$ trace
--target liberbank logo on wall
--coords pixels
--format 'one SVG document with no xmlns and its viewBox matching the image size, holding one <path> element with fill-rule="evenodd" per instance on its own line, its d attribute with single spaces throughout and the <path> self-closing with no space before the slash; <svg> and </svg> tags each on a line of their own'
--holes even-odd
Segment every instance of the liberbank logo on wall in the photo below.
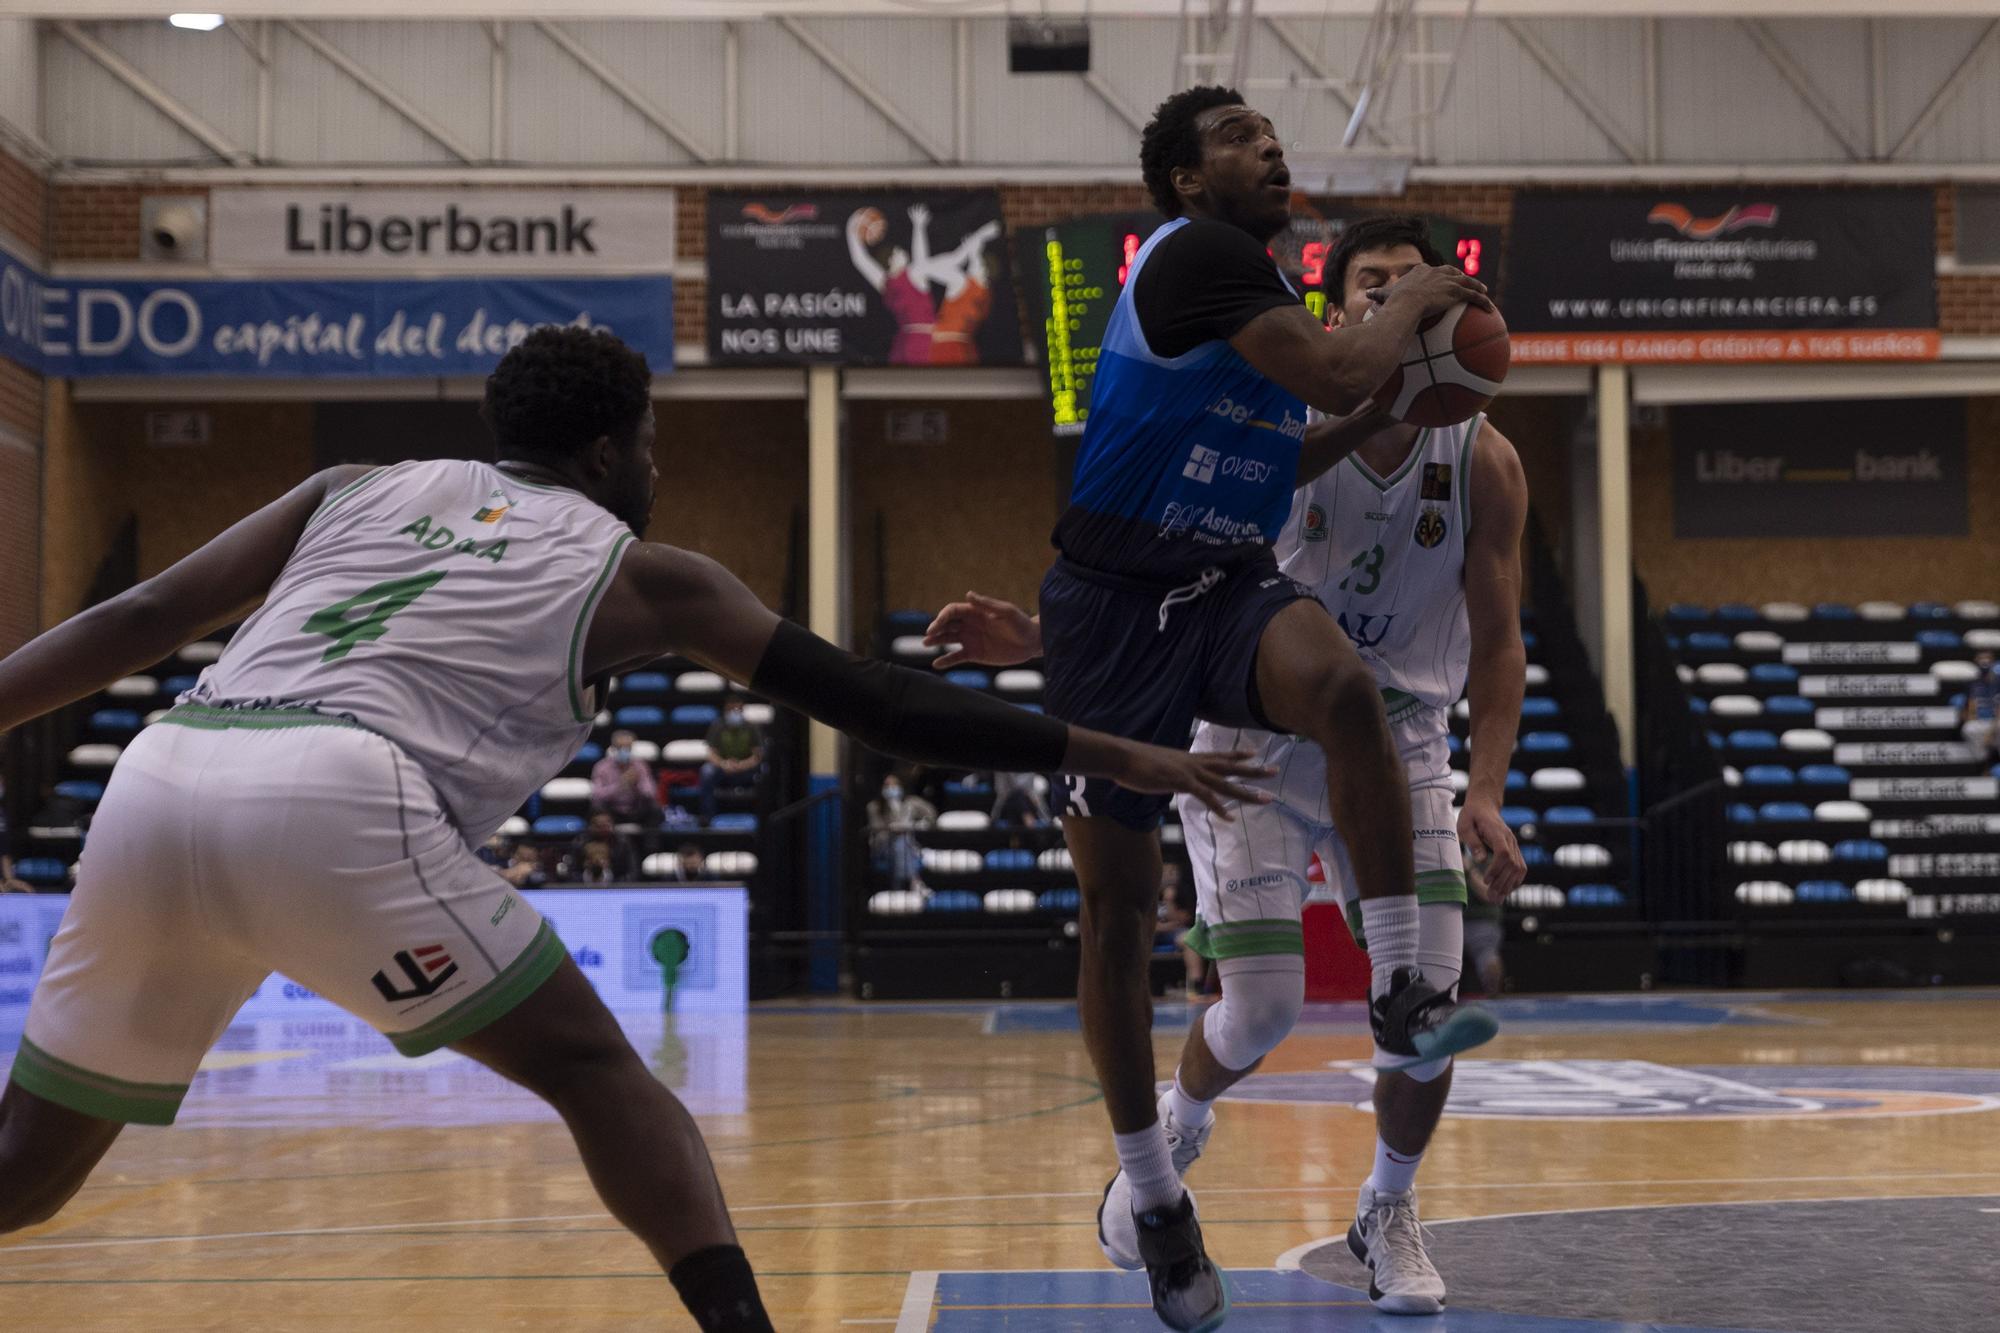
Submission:
<svg viewBox="0 0 2000 1333">
<path fill-rule="evenodd" d="M 1939 353 L 1935 291 L 1935 197 L 1927 189 L 1564 193 L 1524 191 L 1516 196 L 1504 303 L 1518 361 L 1728 362 L 1934 359 Z"/>
<path fill-rule="evenodd" d="M 675 259 L 675 204 L 672 190 L 292 190 L 259 188 L 216 190 L 210 195 L 210 256 L 219 269 L 335 274 L 443 272 L 479 273 L 657 273 L 669 271 Z"/>
<path fill-rule="evenodd" d="M 1968 533 L 1967 428 L 1965 400 L 1947 398 L 1676 406 L 1668 414 L 1674 458 L 1674 528 L 1676 537 L 1773 537 L 1964 536 Z"/>
<path fill-rule="evenodd" d="M 666 373 L 673 363 L 672 284 L 667 275 L 589 279 L 462 278 L 421 281 L 305 281 L 207 280 L 181 283 L 49 278 L 0 249 L 0 354 L 46 376 L 159 375 L 327 377 L 423 377 L 485 374 L 535 327 L 553 325 L 607 328 L 648 357 L 656 373 Z"/>
</svg>

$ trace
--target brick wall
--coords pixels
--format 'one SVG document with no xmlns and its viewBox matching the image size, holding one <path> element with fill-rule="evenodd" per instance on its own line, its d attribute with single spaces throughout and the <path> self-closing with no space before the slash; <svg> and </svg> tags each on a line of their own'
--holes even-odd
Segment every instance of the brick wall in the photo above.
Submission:
<svg viewBox="0 0 2000 1333">
<path fill-rule="evenodd" d="M 11 651 L 40 630 L 42 508 L 41 483 L 45 407 L 43 378 L 11 362 L 0 358 L 0 656 Z M 45 250 L 45 220 L 48 197 L 43 178 L 34 167 L 0 151 L 0 232 L 32 250 Z"/>
</svg>

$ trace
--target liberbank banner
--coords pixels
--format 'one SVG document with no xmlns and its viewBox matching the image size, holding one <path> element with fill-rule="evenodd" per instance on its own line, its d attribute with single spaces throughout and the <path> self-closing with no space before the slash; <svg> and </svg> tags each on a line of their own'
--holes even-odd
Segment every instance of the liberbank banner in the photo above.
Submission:
<svg viewBox="0 0 2000 1333">
<path fill-rule="evenodd" d="M 1966 403 L 1962 398 L 1904 399 L 1675 406 L 1668 412 L 1674 459 L 1674 528 L 1676 537 L 1796 537 L 1965 536 L 1969 531 Z M 1858 661 L 1854 654 L 1878 647 L 1818 645 L 1813 662 Z M 1889 659 L 1870 657 L 1867 665 L 1889 664 Z"/>
<path fill-rule="evenodd" d="M 648 357 L 657 373 L 670 371 L 673 359 L 672 286 L 668 276 L 591 279 L 445 279 L 426 281 L 302 281 L 210 280 L 171 284 L 143 281 L 45 278 L 15 256 L 0 249 L 0 353 L 46 376 L 165 375 L 284 377 L 423 377 L 485 374 L 535 327 L 552 324 L 607 328 Z"/>
<path fill-rule="evenodd" d="M 1931 360 L 1938 356 L 1934 198 L 1931 190 L 1780 190 L 1745 187 L 1723 190 L 1516 194 L 1504 304 L 1516 363 L 1632 362 L 1636 363 Z"/>
</svg>

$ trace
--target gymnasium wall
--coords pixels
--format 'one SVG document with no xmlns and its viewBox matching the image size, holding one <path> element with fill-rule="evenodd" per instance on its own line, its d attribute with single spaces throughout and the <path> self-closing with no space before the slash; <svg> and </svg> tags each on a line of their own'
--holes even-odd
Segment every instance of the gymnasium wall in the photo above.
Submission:
<svg viewBox="0 0 2000 1333">
<path fill-rule="evenodd" d="M 1922 600 L 1992 599 L 2000 594 L 2000 398 L 1975 398 L 1968 401 L 1969 536 L 1961 538 L 1852 538 L 1678 539 L 1674 536 L 1672 447 L 1666 426 L 1635 428 L 1632 434 L 1632 531 L 1635 562 L 1656 607 L 1679 601 L 1712 605 L 1730 601 L 1892 600 L 1907 603 Z"/>
<path fill-rule="evenodd" d="M 802 531 L 806 500 L 807 438 L 803 404 L 796 400 L 749 401 L 657 400 L 655 459 L 661 476 L 648 537 L 706 553 L 737 574 L 767 606 L 785 610 L 785 581 L 795 525 Z"/>
</svg>

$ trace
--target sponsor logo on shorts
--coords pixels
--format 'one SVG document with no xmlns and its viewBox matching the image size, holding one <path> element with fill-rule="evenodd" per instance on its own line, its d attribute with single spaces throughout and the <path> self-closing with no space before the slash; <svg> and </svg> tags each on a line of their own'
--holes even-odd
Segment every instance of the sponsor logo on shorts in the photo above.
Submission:
<svg viewBox="0 0 2000 1333">
<path fill-rule="evenodd" d="M 378 992 L 388 1001 L 396 1003 L 427 997 L 436 993 L 459 969 L 443 945 L 432 944 L 396 952 L 392 959 L 410 985 L 408 989 L 399 988 L 385 969 L 374 974 L 372 981 Z"/>
<path fill-rule="evenodd" d="M 1429 840 L 1456 841 L 1458 835 L 1454 829 L 1420 828 L 1414 831 L 1415 838 L 1419 840 Z"/>
<path fill-rule="evenodd" d="M 1295 877 L 1285 872 L 1274 872 L 1240 879 L 1230 879 L 1224 882 L 1224 892 L 1249 891 L 1287 883 Z"/>
<path fill-rule="evenodd" d="M 497 926 L 509 914 L 517 901 L 516 896 L 511 893 L 504 895 L 498 908 L 490 918 L 490 925 Z"/>
<path fill-rule="evenodd" d="M 1414 539 L 1418 545 L 1426 549 L 1432 549 L 1442 543 L 1448 532 L 1442 509 L 1434 506 L 1426 506 L 1414 529 Z"/>
<path fill-rule="evenodd" d="M 1449 1116 L 1496 1119 L 1635 1120 L 1846 1118 L 1946 1114 L 2000 1110 L 2000 1070 L 1818 1066 L 1673 1066 L 1638 1060 L 1460 1060 L 1455 1068 Z M 1231 1099 L 1346 1105 L 1366 1104 L 1375 1075 L 1365 1062 L 1339 1061 L 1324 1070 L 1250 1077 L 1230 1092 Z"/>
</svg>

